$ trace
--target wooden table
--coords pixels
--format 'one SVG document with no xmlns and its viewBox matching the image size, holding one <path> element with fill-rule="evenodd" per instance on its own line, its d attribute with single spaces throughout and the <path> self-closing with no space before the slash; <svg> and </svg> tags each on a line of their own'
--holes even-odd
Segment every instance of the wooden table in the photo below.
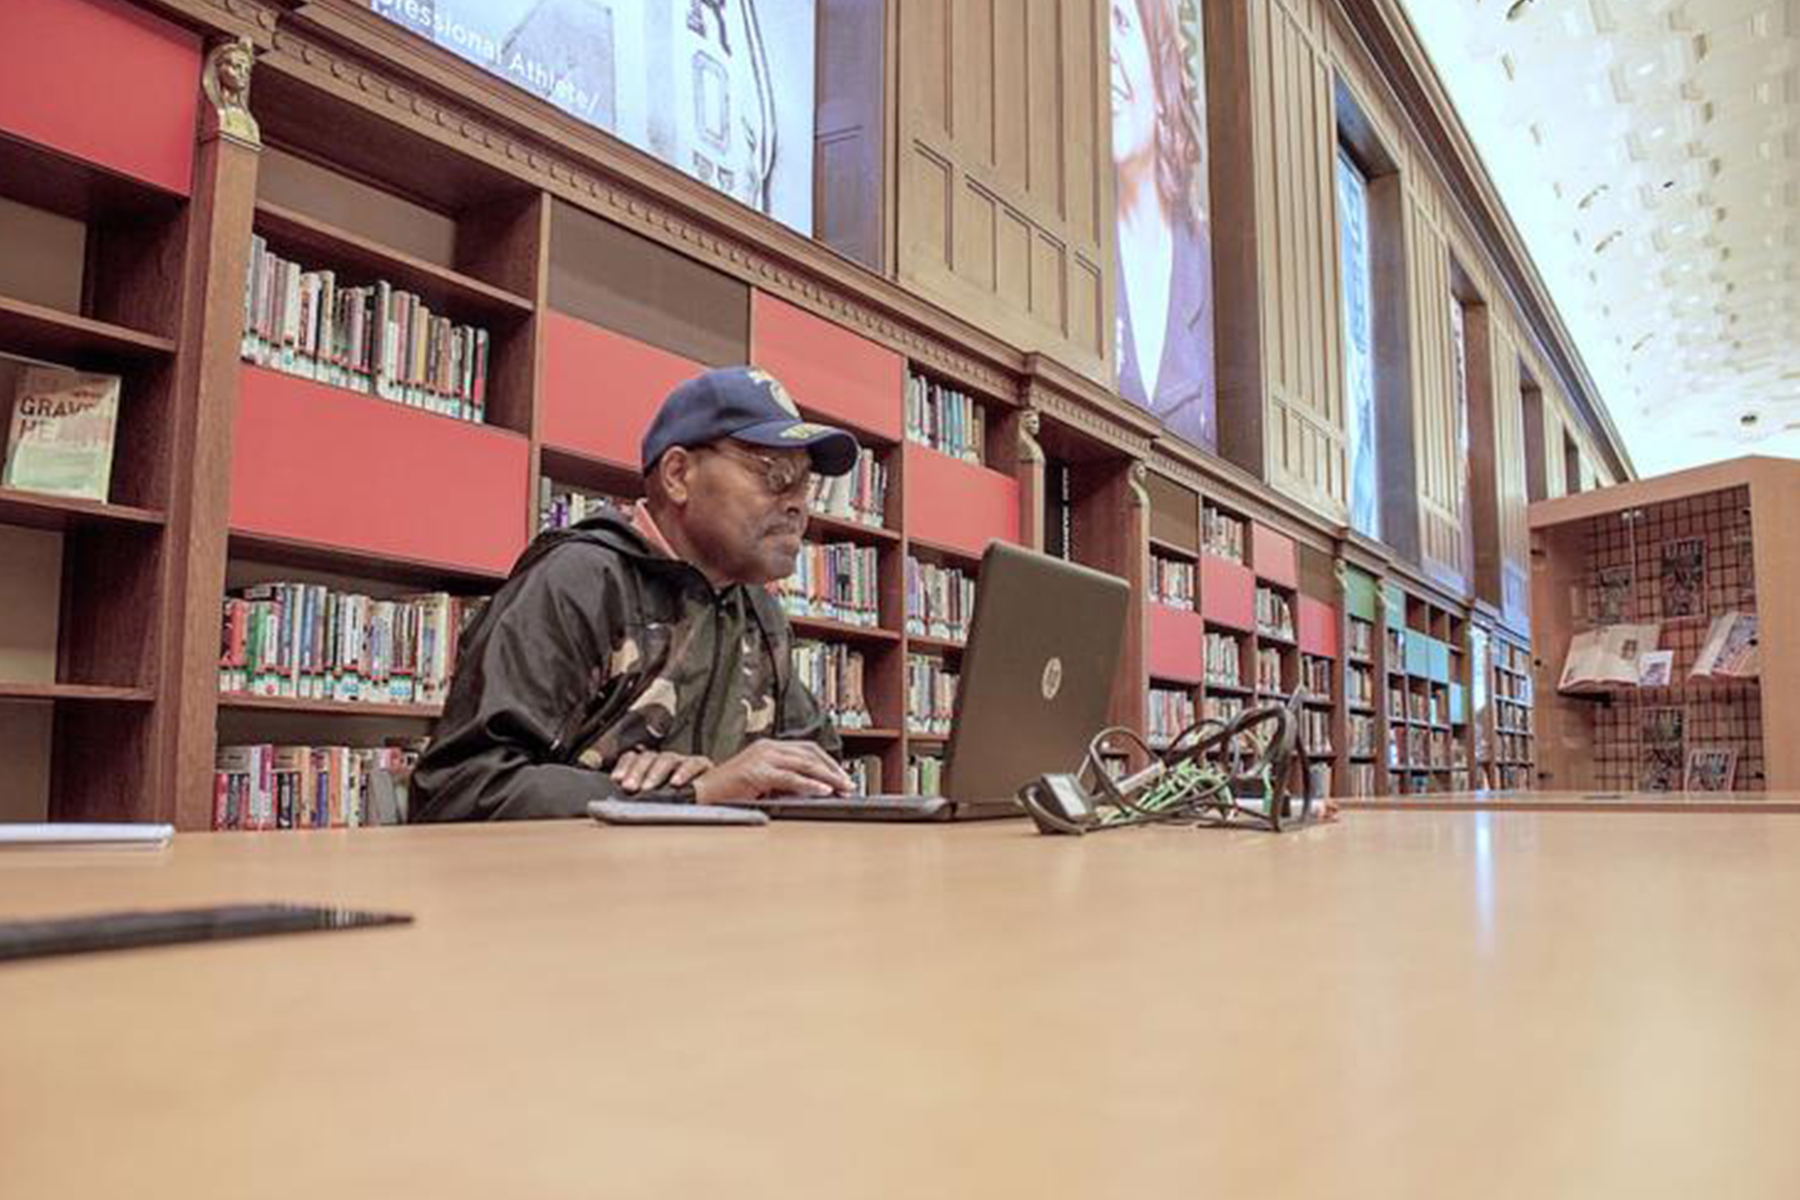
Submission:
<svg viewBox="0 0 1800 1200">
<path fill-rule="evenodd" d="M 413 911 L 416 926 L 0 967 L 0 1196 L 45 1197 L 519 1198 L 524 1197 L 1796 1197 L 1800 1183 L 1800 819 L 1774 814 L 1356 813 L 1334 825 L 1286 835 L 1161 829 L 1052 840 L 1019 823 L 950 827 L 780 825 L 764 829 L 604 829 L 582 823 L 304 834 L 185 835 L 165 854 L 29 853 L 0 857 L 0 915 L 252 899 L 323 901 Z"/>
</svg>

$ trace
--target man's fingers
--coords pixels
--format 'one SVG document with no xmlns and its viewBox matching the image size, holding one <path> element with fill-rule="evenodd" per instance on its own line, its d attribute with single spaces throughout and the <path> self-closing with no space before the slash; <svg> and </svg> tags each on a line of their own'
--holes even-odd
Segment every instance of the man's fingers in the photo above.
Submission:
<svg viewBox="0 0 1800 1200">
<path fill-rule="evenodd" d="M 690 756 L 682 759 L 669 780 L 673 787 L 685 787 L 713 767 L 712 761 L 704 756 Z"/>
<path fill-rule="evenodd" d="M 685 756 L 675 752 L 664 751 L 655 755 L 650 760 L 640 780 L 640 789 L 653 791 L 661 788 L 684 762 Z"/>
<path fill-rule="evenodd" d="M 782 744 L 799 752 L 805 773 L 846 791 L 853 787 L 853 781 L 837 762 L 815 743 L 808 741 L 795 741 Z"/>
<path fill-rule="evenodd" d="M 635 763 L 642 756 L 638 750 L 629 750 L 618 758 L 610 772 L 610 777 L 616 782 L 622 782 Z"/>
<path fill-rule="evenodd" d="M 829 796 L 835 794 L 836 789 L 830 782 L 796 771 L 777 766 L 768 767 L 760 796 Z"/>
</svg>

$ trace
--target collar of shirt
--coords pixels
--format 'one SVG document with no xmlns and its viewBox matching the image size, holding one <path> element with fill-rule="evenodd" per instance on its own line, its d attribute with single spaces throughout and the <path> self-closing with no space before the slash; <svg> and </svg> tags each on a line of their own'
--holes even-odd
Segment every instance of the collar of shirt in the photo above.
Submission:
<svg viewBox="0 0 1800 1200">
<path fill-rule="evenodd" d="M 633 505 L 631 512 L 631 522 L 634 529 L 649 543 L 652 548 L 665 557 L 672 558 L 679 558 L 654 520 L 647 506 L 647 502 L 641 499 Z"/>
</svg>

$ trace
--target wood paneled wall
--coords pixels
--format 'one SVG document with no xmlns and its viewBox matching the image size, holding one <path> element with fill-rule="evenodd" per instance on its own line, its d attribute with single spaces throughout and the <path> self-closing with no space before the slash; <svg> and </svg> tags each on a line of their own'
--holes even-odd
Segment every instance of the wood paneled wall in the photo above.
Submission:
<svg viewBox="0 0 1800 1200">
<path fill-rule="evenodd" d="M 1389 381 L 1406 409 L 1382 431 L 1385 541 L 1452 592 L 1482 591 L 1516 622 L 1525 619 L 1530 564 L 1525 526 L 1527 429 L 1520 391 L 1529 382 L 1543 392 L 1541 427 L 1548 496 L 1565 492 L 1563 430 L 1583 430 L 1545 354 L 1424 140 L 1338 0 L 1209 0 L 1205 6 L 1218 350 L 1220 453 L 1333 524 L 1347 521 L 1349 470 L 1334 156 L 1345 119 L 1338 96 L 1354 98 L 1359 132 L 1375 138 L 1394 171 L 1373 182 L 1391 217 L 1387 245 L 1379 245 L 1378 308 L 1390 316 Z M 897 5 L 896 274 L 908 287 L 1023 348 L 1038 350 L 1110 386 L 1113 270 L 1107 0 L 905 0 Z M 1469 357 L 1484 410 L 1469 413 L 1468 443 L 1494 455 L 1483 484 L 1489 520 L 1481 564 L 1470 547 L 1477 506 L 1466 482 L 1452 317 L 1454 285 L 1485 317 L 1480 345 Z M 1593 483 L 1611 481 L 1584 430 L 1574 434 Z"/>
<path fill-rule="evenodd" d="M 897 273 L 903 282 L 1024 349 L 1051 353 L 1071 367 L 1110 386 L 1112 189 L 1108 89 L 1107 0 L 907 0 L 900 4 Z"/>
<path fill-rule="evenodd" d="M 1406 206 L 1405 237 L 1408 268 L 1407 297 L 1413 317 L 1412 406 L 1421 566 L 1432 577 L 1454 591 L 1464 591 L 1468 584 L 1463 567 L 1463 489 L 1458 439 L 1457 391 L 1449 246 L 1438 215 L 1436 197 L 1425 189 L 1411 188 Z"/>
<path fill-rule="evenodd" d="M 1328 51 L 1324 8 L 1310 0 L 1250 0 L 1249 47 L 1253 103 L 1254 165 L 1258 205 L 1264 382 L 1262 462 L 1243 462 L 1290 496 L 1336 521 L 1347 521 L 1348 479 L 1341 295 L 1335 198 L 1336 125 L 1333 72 Z"/>
</svg>

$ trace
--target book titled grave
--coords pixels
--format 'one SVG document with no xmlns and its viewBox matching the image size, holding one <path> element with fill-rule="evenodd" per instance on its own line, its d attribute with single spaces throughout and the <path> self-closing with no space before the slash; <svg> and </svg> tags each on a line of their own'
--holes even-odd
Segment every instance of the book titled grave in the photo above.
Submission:
<svg viewBox="0 0 1800 1200">
<path fill-rule="evenodd" d="M 23 490 L 103 501 L 107 500 L 121 383 L 118 376 L 86 373 L 48 365 L 26 365 L 17 373 L 4 469 L 0 484 Z"/>
</svg>

